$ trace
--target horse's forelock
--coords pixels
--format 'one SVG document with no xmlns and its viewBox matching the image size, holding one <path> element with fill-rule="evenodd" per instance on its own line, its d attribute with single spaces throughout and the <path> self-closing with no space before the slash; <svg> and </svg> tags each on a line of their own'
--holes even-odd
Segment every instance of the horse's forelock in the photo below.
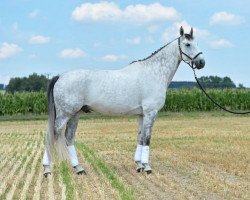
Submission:
<svg viewBox="0 0 250 200">
<path fill-rule="evenodd" d="M 188 40 L 193 40 L 193 36 L 190 34 L 184 34 L 185 38 Z"/>
</svg>

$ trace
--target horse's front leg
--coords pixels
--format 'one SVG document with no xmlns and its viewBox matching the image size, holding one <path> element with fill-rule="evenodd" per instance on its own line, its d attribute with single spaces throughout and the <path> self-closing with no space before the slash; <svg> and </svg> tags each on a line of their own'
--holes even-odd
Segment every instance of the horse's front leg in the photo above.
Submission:
<svg viewBox="0 0 250 200">
<path fill-rule="evenodd" d="M 141 162 L 144 167 L 144 171 L 148 173 L 146 174 L 150 174 L 152 171 L 151 167 L 149 165 L 149 148 L 151 137 L 152 128 L 154 124 L 155 120 L 157 116 L 157 111 L 152 111 L 150 112 L 144 113 L 143 122 L 143 130 L 142 145 Z"/>
<path fill-rule="evenodd" d="M 139 115 L 138 124 L 138 131 L 137 146 L 134 157 L 134 160 L 137 165 L 136 171 L 139 172 L 143 171 L 144 169 L 144 167 L 141 162 L 142 149 L 143 143 L 143 115 Z"/>
<path fill-rule="evenodd" d="M 65 136 L 66 136 L 67 146 L 67 147 L 69 154 L 70 161 L 72 166 L 75 170 L 78 175 L 82 174 L 86 174 L 85 170 L 80 166 L 78 159 L 76 150 L 74 145 L 75 141 L 75 135 L 78 124 L 79 118 L 79 116 L 81 115 L 77 114 L 69 120 L 67 124 Z"/>
</svg>

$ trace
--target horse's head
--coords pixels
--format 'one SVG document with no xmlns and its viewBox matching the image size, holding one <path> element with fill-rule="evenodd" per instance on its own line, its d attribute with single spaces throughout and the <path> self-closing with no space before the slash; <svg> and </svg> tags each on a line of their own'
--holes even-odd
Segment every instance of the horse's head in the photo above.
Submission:
<svg viewBox="0 0 250 200">
<path fill-rule="evenodd" d="M 183 29 L 181 26 L 180 31 L 180 37 L 178 38 L 179 48 L 181 58 L 184 62 L 188 64 L 193 68 L 202 69 L 205 65 L 205 60 L 197 45 L 193 36 L 193 28 L 191 28 L 191 30 L 189 34 L 185 34 Z"/>
</svg>

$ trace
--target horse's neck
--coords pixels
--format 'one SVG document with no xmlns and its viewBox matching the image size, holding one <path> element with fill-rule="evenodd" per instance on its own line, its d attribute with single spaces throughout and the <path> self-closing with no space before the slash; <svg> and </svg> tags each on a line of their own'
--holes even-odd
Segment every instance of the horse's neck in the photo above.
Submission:
<svg viewBox="0 0 250 200">
<path fill-rule="evenodd" d="M 176 40 L 166 46 L 154 55 L 143 61 L 145 66 L 151 73 L 153 75 L 163 84 L 167 87 L 171 81 L 181 61 L 180 55 L 179 53 L 178 44 Z"/>
</svg>

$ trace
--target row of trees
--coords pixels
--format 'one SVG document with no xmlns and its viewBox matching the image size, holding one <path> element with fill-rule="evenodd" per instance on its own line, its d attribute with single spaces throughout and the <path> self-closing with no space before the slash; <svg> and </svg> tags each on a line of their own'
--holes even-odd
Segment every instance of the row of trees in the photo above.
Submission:
<svg viewBox="0 0 250 200">
<path fill-rule="evenodd" d="M 46 91 L 49 80 L 45 75 L 39 75 L 35 73 L 33 73 L 33 74 L 27 77 L 19 78 L 21 77 L 11 78 L 11 79 L 8 86 L 7 86 L 6 90 L 8 93 L 23 92 L 23 91 L 34 92 Z M 202 76 L 199 80 L 204 88 L 213 88 L 217 89 L 232 88 L 236 88 L 236 86 L 234 82 L 228 77 L 220 78 L 222 77 L 214 76 Z M 190 88 L 197 87 L 197 86 L 196 82 L 182 81 L 177 82 L 175 81 L 170 84 L 170 88 Z M 240 88 L 244 88 L 244 87 L 241 83 L 239 86 Z"/>
<path fill-rule="evenodd" d="M 232 80 L 228 77 L 220 78 L 222 77 L 214 76 L 202 76 L 199 80 L 205 88 L 223 89 L 226 88 L 236 88 L 236 86 Z"/>
<path fill-rule="evenodd" d="M 204 88 L 215 89 L 235 88 L 236 88 L 236 86 L 234 82 L 228 77 L 223 77 L 223 78 L 216 76 L 203 76 L 198 79 Z M 171 82 L 170 86 L 168 87 L 173 88 L 189 88 L 198 87 L 197 83 L 195 82 L 183 81 L 179 81 L 181 82 Z M 242 88 L 244 88 L 243 84 L 239 84 L 238 88 L 244 89 Z"/>
<path fill-rule="evenodd" d="M 42 91 L 46 91 L 49 80 L 45 75 L 39 75 L 35 73 L 33 73 L 33 74 L 27 77 L 19 78 L 21 77 L 11 78 L 9 83 L 7 87 L 6 88 L 6 92 L 11 93 L 18 92 L 22 92 L 26 91 L 30 92 L 34 92 L 38 91 L 38 92 Z"/>
</svg>

